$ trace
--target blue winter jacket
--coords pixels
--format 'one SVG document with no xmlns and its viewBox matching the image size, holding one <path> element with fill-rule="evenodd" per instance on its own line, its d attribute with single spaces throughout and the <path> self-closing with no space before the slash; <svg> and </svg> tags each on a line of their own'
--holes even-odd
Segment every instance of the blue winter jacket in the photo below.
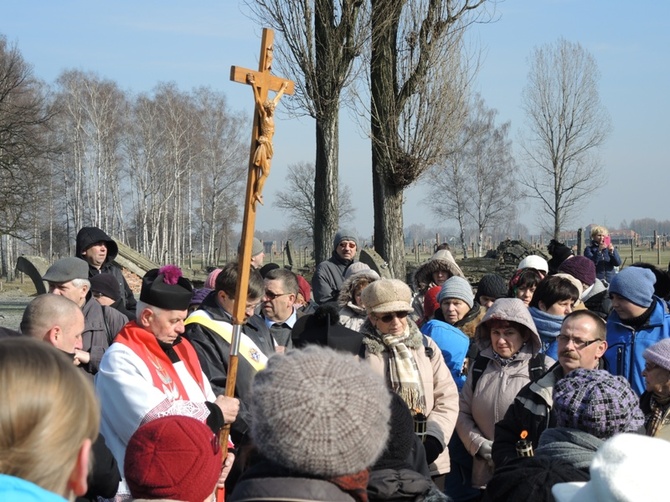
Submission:
<svg viewBox="0 0 670 502">
<path fill-rule="evenodd" d="M 666 303 L 658 297 L 654 296 L 656 302 L 652 313 L 647 322 L 637 331 L 622 322 L 615 310 L 612 310 L 607 320 L 607 338 L 608 348 L 605 354 L 605 358 L 609 365 L 609 369 L 612 374 L 624 376 L 630 383 L 634 391 L 640 396 L 646 388 L 642 374 L 645 364 L 643 353 L 645 349 L 663 339 L 670 337 L 670 316 L 666 308 Z"/>
<path fill-rule="evenodd" d="M 584 256 L 590 259 L 594 262 L 596 269 L 596 277 L 609 283 L 613 278 L 616 273 L 614 269 L 620 266 L 622 262 L 616 246 L 611 253 L 606 249 L 602 251 L 599 250 L 599 245 L 593 241 L 591 245 L 585 248 L 584 252 Z"/>
<path fill-rule="evenodd" d="M 445 322 L 434 319 L 424 324 L 421 328 L 421 332 L 433 339 L 440 349 L 446 363 L 460 392 L 466 380 L 467 375 L 462 372 L 463 367 L 468 351 L 470 344 L 470 338 L 459 329 Z"/>
</svg>

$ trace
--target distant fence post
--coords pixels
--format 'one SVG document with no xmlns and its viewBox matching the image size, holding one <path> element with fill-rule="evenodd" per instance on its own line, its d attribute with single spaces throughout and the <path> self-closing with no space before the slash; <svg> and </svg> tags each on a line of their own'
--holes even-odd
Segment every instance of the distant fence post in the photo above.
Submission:
<svg viewBox="0 0 670 502">
<path fill-rule="evenodd" d="M 577 233 L 577 255 L 582 255 L 584 250 L 584 233 L 583 228 L 578 228 Z"/>
</svg>

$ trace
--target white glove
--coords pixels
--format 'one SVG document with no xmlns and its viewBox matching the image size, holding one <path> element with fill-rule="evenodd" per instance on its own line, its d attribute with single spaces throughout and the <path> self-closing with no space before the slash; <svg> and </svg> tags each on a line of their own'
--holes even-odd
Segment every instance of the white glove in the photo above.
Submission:
<svg viewBox="0 0 670 502">
<path fill-rule="evenodd" d="M 492 448 L 493 441 L 487 440 L 485 440 L 481 445 L 478 451 L 477 450 L 477 455 L 481 456 L 484 459 L 488 461 L 491 460 Z"/>
</svg>

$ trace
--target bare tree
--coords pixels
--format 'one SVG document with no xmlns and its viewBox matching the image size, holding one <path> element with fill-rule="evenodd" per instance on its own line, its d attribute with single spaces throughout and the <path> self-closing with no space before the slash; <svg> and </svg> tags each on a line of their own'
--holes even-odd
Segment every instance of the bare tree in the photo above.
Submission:
<svg viewBox="0 0 670 502">
<path fill-rule="evenodd" d="M 510 127 L 509 121 L 499 126 L 494 122 L 498 111 L 486 107 L 485 102 L 479 95 L 475 95 L 467 117 L 459 131 L 453 149 L 453 153 L 443 163 L 432 168 L 428 190 L 429 195 L 426 200 L 434 214 L 444 219 L 458 221 L 461 246 L 465 258 L 468 254 L 468 228 L 475 228 L 477 244 L 477 255 L 481 256 L 483 252 L 484 232 L 495 226 L 501 225 L 514 217 L 518 192 L 516 178 L 516 169 L 511 149 L 511 142 L 508 138 Z"/>
<path fill-rule="evenodd" d="M 318 222 L 314 229 L 314 255 L 317 262 L 327 259 L 330 255 L 332 238 L 338 227 L 339 108 L 341 91 L 349 84 L 352 73 L 353 60 L 360 52 L 366 33 L 361 13 L 364 0 L 317 0 L 294 2 L 283 0 L 247 0 L 247 4 L 257 19 L 278 32 L 275 63 L 282 73 L 296 81 L 296 95 L 299 108 L 316 120 L 316 165 L 313 188 L 315 217 Z"/>
<path fill-rule="evenodd" d="M 522 180 L 528 195 L 539 200 L 541 204 L 542 221 L 555 239 L 559 239 L 559 233 L 580 206 L 603 183 L 605 175 L 601 167 L 597 153 L 610 131 L 610 118 L 599 97 L 598 87 L 599 71 L 594 57 L 579 44 L 560 39 L 555 43 L 536 48 L 531 56 L 528 82 L 523 92 L 523 107 L 527 117 L 527 127 L 521 143 L 526 163 Z"/>
<path fill-rule="evenodd" d="M 32 69 L 25 61 L 17 48 L 8 44 L 5 37 L 0 36 L 0 235 L 4 234 L 24 238 L 23 231 L 30 230 L 34 215 L 39 213 L 40 202 L 47 186 L 43 181 L 48 178 L 47 158 L 57 150 L 57 144 L 48 142 L 48 132 L 54 111 L 50 107 L 46 97 L 46 88 L 42 83 L 33 77 Z"/>
<path fill-rule="evenodd" d="M 375 234 L 374 239 L 375 248 L 389 264 L 392 274 L 396 277 L 405 277 L 405 267 L 402 206 L 404 189 L 411 185 L 431 166 L 443 160 L 450 153 L 446 148 L 454 131 L 453 122 L 459 123 L 463 112 L 469 73 L 463 66 L 462 51 L 462 32 L 474 18 L 474 13 L 486 0 L 437 1 L 433 0 L 371 0 L 371 55 L 370 64 L 371 122 Z"/>
<path fill-rule="evenodd" d="M 123 238 L 124 228 L 120 172 L 122 163 L 120 141 L 126 123 L 128 104 L 125 96 L 114 82 L 102 79 L 95 74 L 74 70 L 62 72 L 57 81 L 57 92 L 55 102 L 60 111 L 57 120 L 62 142 L 65 146 L 57 164 L 57 171 L 63 183 L 61 187 L 69 204 L 65 213 L 71 226 L 69 233 L 71 237 L 84 225 L 94 225 Z"/>
<path fill-rule="evenodd" d="M 317 226 L 316 206 L 313 183 L 315 167 L 312 163 L 301 162 L 288 166 L 288 175 L 286 176 L 287 186 L 285 190 L 277 192 L 274 205 L 288 214 L 292 221 L 291 230 L 295 237 L 312 239 L 314 230 Z M 347 222 L 351 221 L 355 212 L 351 202 L 351 193 L 349 187 L 345 185 L 340 185 L 338 200 L 338 221 Z"/>
<path fill-rule="evenodd" d="M 472 174 L 470 196 L 472 203 L 466 209 L 473 221 L 477 234 L 477 256 L 483 256 L 484 232 L 512 218 L 515 213 L 518 190 L 516 178 L 516 166 L 512 153 L 512 145 L 508 137 L 510 129 L 510 121 L 498 126 L 495 122 L 497 110 L 487 108 L 481 96 L 476 96 L 467 125 L 471 139 L 466 150 Z"/>
</svg>

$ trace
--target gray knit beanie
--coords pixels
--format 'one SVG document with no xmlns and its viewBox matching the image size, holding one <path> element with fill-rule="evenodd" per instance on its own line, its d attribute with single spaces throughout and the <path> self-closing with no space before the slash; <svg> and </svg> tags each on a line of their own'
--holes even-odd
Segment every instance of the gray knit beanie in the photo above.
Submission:
<svg viewBox="0 0 670 502">
<path fill-rule="evenodd" d="M 609 294 L 617 294 L 635 304 L 641 307 L 648 308 L 652 303 L 656 278 L 654 274 L 651 270 L 644 268 L 631 266 L 624 269 L 614 276 L 609 286 L 608 290 Z"/>
<path fill-rule="evenodd" d="M 657 365 L 667 370 L 670 370 L 670 339 L 666 338 L 647 348 L 643 354 L 644 359 Z"/>
<path fill-rule="evenodd" d="M 334 251 L 343 240 L 353 241 L 358 246 L 357 238 L 356 238 L 354 233 L 344 229 L 340 229 L 335 235 L 333 241 L 333 249 Z"/>
<path fill-rule="evenodd" d="M 357 473 L 373 464 L 384 450 L 389 433 L 390 407 L 390 395 L 382 379 L 366 365 L 348 355 L 338 353 L 328 348 L 310 346 L 303 349 L 290 351 L 283 355 L 275 355 L 269 359 L 266 369 L 258 373 L 253 380 L 249 406 L 251 414 L 251 435 L 260 453 L 275 462 L 299 473 L 322 477 L 331 477 Z"/>
<path fill-rule="evenodd" d="M 463 300 L 471 309 L 474 304 L 474 295 L 471 286 L 467 280 L 461 277 L 453 276 L 448 279 L 442 286 L 442 288 L 437 298 L 439 304 L 441 304 L 442 300 L 449 298 L 453 298 Z"/>
</svg>

